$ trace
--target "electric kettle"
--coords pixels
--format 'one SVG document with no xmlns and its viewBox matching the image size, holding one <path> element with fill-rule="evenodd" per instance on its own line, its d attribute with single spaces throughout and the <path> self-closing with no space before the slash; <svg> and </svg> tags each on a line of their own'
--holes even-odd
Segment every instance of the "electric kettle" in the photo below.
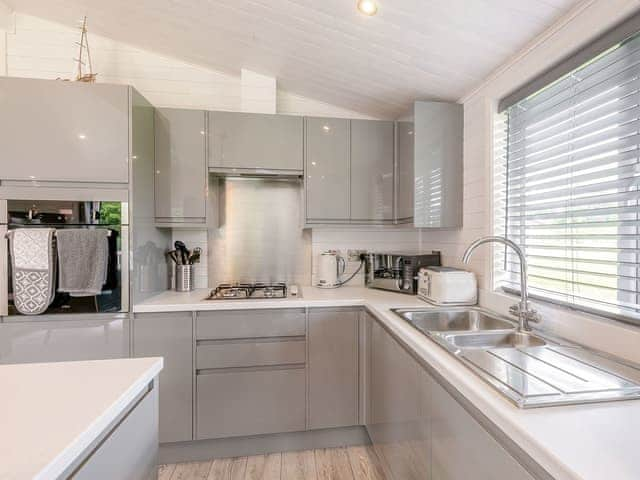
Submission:
<svg viewBox="0 0 640 480">
<path fill-rule="evenodd" d="M 330 250 L 320 253 L 317 277 L 317 286 L 323 288 L 334 288 L 339 287 L 342 283 L 341 278 L 346 269 L 346 263 L 344 258 L 339 255 L 336 251 Z"/>
</svg>

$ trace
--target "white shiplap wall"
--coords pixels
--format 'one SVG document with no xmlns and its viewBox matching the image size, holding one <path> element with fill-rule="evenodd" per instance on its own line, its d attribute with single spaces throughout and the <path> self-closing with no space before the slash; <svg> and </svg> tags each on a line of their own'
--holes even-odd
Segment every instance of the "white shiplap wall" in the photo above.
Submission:
<svg viewBox="0 0 640 480">
<path fill-rule="evenodd" d="M 252 88 L 251 105 L 247 106 L 247 96 L 243 97 L 243 84 L 240 76 L 216 71 L 140 49 L 90 32 L 89 37 L 94 68 L 98 74 L 98 81 L 133 85 L 154 105 L 160 107 L 196 108 L 216 110 L 241 111 L 243 107 L 258 111 L 256 105 L 263 106 L 264 97 L 273 94 L 266 91 L 264 96 Z M 77 54 L 78 31 L 53 22 L 24 14 L 12 14 L 12 26 L 7 33 L 6 53 L 3 48 L 4 31 L 0 30 L 0 75 L 6 59 L 7 72 L 9 76 L 36 78 L 73 78 L 75 65 L 73 59 Z M 418 233 L 379 234 L 366 229 L 346 233 L 315 231 L 313 237 L 313 252 L 331 248 L 345 249 L 350 248 L 385 248 L 401 249 L 405 247 L 417 248 Z M 276 108 L 278 113 L 298 115 L 328 116 L 350 118 L 373 118 L 366 115 L 278 89 L 276 95 Z M 173 230 L 173 240 L 183 240 L 191 249 L 199 245 L 203 252 L 201 263 L 195 268 L 195 284 L 198 289 L 208 287 L 207 263 L 207 230 Z"/>
</svg>

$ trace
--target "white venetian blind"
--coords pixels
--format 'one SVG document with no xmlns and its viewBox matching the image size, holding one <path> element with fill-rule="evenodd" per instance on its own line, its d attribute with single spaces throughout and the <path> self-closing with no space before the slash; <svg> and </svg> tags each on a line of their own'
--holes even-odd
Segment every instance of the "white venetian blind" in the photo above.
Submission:
<svg viewBox="0 0 640 480">
<path fill-rule="evenodd" d="M 530 288 L 533 295 L 590 311 L 604 312 L 626 318 L 640 318 L 639 274 L 640 246 L 639 190 L 640 174 L 639 150 L 640 142 L 640 37 L 636 36 L 617 45 L 551 84 L 506 109 L 501 116 L 496 141 L 499 150 L 495 172 L 496 233 L 505 235 L 522 247 L 528 259 Z M 497 286 L 507 290 L 519 288 L 519 269 L 517 258 L 510 252 L 497 248 L 495 271 Z"/>
</svg>

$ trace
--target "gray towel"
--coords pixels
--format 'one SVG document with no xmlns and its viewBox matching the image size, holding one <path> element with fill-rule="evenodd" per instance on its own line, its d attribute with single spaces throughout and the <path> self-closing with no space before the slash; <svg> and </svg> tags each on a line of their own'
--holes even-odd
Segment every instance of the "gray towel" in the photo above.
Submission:
<svg viewBox="0 0 640 480">
<path fill-rule="evenodd" d="M 70 293 L 74 297 L 99 295 L 107 279 L 108 265 L 108 238 L 109 230 L 101 228 L 99 229 L 59 229 L 56 234 L 59 265 L 59 280 L 58 291 Z"/>
<path fill-rule="evenodd" d="M 55 295 L 55 259 L 53 237 L 54 230 L 49 228 L 24 228 L 11 231 L 9 236 L 12 267 L 12 282 L 15 308 L 22 314 L 31 315 L 43 313 L 51 303 Z"/>
</svg>

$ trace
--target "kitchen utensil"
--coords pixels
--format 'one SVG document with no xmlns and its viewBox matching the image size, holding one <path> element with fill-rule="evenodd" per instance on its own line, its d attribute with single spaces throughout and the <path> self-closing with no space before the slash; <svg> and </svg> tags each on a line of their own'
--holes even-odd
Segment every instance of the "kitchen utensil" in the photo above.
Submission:
<svg viewBox="0 0 640 480">
<path fill-rule="evenodd" d="M 189 251 L 188 251 L 184 242 L 178 240 L 174 242 L 174 245 L 176 250 L 181 258 L 181 264 L 185 265 L 188 263 Z"/>
<path fill-rule="evenodd" d="M 167 252 L 167 256 L 169 256 L 174 263 L 177 264 L 179 263 L 178 260 L 177 252 L 174 250 L 172 251 Z"/>
<path fill-rule="evenodd" d="M 189 264 L 195 264 L 200 262 L 201 250 L 200 246 L 193 249 L 193 250 L 189 257 Z"/>
</svg>

